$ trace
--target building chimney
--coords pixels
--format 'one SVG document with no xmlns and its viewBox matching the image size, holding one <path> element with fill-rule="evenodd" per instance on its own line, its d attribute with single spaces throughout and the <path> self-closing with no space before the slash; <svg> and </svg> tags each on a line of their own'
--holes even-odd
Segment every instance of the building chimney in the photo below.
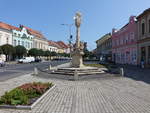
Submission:
<svg viewBox="0 0 150 113">
<path fill-rule="evenodd" d="M 129 23 L 132 23 L 136 21 L 136 16 L 130 16 L 129 21 Z"/>
<path fill-rule="evenodd" d="M 117 30 L 117 29 L 113 28 L 112 30 L 112 34 L 113 34 L 118 31 Z"/>
</svg>

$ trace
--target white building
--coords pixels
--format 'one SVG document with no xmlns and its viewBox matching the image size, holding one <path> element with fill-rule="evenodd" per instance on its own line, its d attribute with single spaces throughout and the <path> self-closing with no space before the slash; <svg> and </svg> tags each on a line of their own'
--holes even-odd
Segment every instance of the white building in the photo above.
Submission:
<svg viewBox="0 0 150 113">
<path fill-rule="evenodd" d="M 59 49 L 60 48 L 58 44 L 53 41 L 48 41 L 49 45 L 49 49 L 47 49 L 51 52 L 55 52 L 58 53 Z"/>
<path fill-rule="evenodd" d="M 23 46 L 28 50 L 32 48 L 33 48 L 33 38 L 34 36 L 30 34 L 29 33 L 27 29 L 23 27 L 20 27 L 19 30 L 14 29 L 12 30 L 13 32 L 13 46 L 15 46 L 19 45 Z"/>
<path fill-rule="evenodd" d="M 3 44 L 8 44 L 12 45 L 13 41 L 12 34 L 12 29 L 16 29 L 16 28 L 12 26 L 2 22 L 0 22 L 0 46 L 5 45 Z"/>
<path fill-rule="evenodd" d="M 43 34 L 38 31 L 32 29 L 22 25 L 21 26 L 27 29 L 30 34 L 34 36 L 33 41 L 33 48 L 41 49 L 45 51 L 48 50 L 49 46 L 48 44 L 48 40 L 45 38 Z"/>
</svg>

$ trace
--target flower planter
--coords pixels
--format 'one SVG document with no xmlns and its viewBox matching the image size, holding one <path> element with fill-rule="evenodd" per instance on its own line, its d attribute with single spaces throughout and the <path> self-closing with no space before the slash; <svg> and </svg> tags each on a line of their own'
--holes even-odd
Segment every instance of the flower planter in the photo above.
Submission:
<svg viewBox="0 0 150 113">
<path fill-rule="evenodd" d="M 42 95 L 37 99 L 36 99 L 35 103 L 34 101 L 31 105 L 15 105 L 17 106 L 11 105 L 0 105 L 0 109 L 19 109 L 30 110 L 36 105 L 46 96 L 47 96 L 47 94 L 51 92 L 56 86 L 57 85 L 54 85 L 49 89 Z"/>
</svg>

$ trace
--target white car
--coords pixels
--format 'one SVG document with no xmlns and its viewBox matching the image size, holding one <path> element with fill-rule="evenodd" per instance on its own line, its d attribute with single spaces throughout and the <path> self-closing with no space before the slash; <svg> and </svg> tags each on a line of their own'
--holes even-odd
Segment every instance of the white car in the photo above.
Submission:
<svg viewBox="0 0 150 113">
<path fill-rule="evenodd" d="M 20 58 L 18 62 L 21 63 L 28 63 L 35 62 L 35 58 L 33 57 L 25 57 L 21 59 Z"/>
</svg>

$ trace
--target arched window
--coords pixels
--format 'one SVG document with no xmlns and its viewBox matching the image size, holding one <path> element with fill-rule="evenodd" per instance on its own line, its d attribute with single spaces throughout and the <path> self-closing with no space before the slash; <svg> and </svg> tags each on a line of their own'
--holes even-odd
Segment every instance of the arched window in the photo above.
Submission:
<svg viewBox="0 0 150 113">
<path fill-rule="evenodd" d="M 145 33 L 145 23 L 142 23 L 142 35 L 146 34 Z"/>
</svg>

